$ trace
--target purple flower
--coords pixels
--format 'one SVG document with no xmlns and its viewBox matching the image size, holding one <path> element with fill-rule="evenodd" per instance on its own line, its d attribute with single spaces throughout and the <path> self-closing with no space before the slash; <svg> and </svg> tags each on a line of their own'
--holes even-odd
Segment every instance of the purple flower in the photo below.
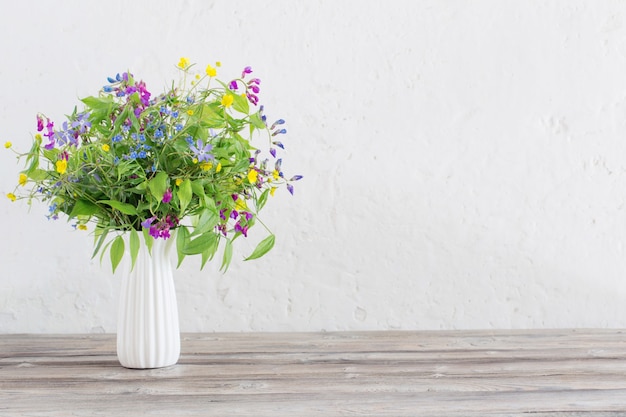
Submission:
<svg viewBox="0 0 626 417">
<path fill-rule="evenodd" d="M 294 189 L 292 185 L 291 184 L 287 184 L 287 188 L 291 195 L 292 194 L 293 196 L 294 192 Z"/>
<path fill-rule="evenodd" d="M 80 134 L 85 133 L 86 130 L 91 127 L 91 123 L 89 121 L 89 113 L 82 113 L 78 115 L 77 120 L 73 121 L 71 125 L 72 128 L 78 128 L 78 131 Z"/>
<path fill-rule="evenodd" d="M 251 67 L 250 66 L 246 66 L 243 70 L 242 72 L 242 76 L 241 77 L 243 78 L 247 75 L 245 74 L 249 74 L 253 72 Z"/>
<path fill-rule="evenodd" d="M 145 220 L 145 221 L 141 223 L 141 225 L 143 228 L 147 228 L 151 227 L 152 222 L 156 219 L 156 217 L 152 217 Z"/>
<path fill-rule="evenodd" d="M 142 227 L 149 228 L 149 232 L 151 236 L 155 239 L 160 238 L 166 239 L 170 237 L 170 229 L 178 225 L 178 218 L 174 216 L 168 215 L 165 218 L 157 222 L 156 224 L 152 224 L 156 217 L 150 218 L 141 223 Z"/>
<path fill-rule="evenodd" d="M 209 153 L 212 149 L 212 144 L 206 144 L 203 148 L 203 143 L 201 139 L 198 139 L 195 146 L 192 144 L 189 145 L 190 150 L 193 152 L 195 157 L 197 158 L 198 162 L 202 162 L 202 161 L 206 162 L 214 159 L 213 155 Z"/>
<path fill-rule="evenodd" d="M 258 96 L 254 95 L 256 94 L 246 93 L 246 95 L 248 99 L 253 105 L 257 105 L 259 100 Z"/>
<path fill-rule="evenodd" d="M 248 225 L 244 226 L 243 226 L 241 221 L 237 223 L 236 223 L 234 228 L 235 232 L 239 232 L 243 234 L 245 238 L 246 236 L 247 238 Z"/>
<path fill-rule="evenodd" d="M 167 189 L 164 194 L 162 200 L 163 203 L 169 203 L 172 199 L 172 193 L 171 189 Z"/>
<path fill-rule="evenodd" d="M 271 125 L 270 130 L 274 129 L 276 126 L 281 125 L 285 123 L 285 120 L 282 119 L 278 119 Z"/>
<path fill-rule="evenodd" d="M 236 91 L 238 88 L 237 82 L 236 80 L 232 80 L 229 84 L 229 88 L 232 90 Z"/>
<path fill-rule="evenodd" d="M 40 132 L 44 129 L 43 120 L 43 118 L 42 117 L 38 115 L 37 118 L 37 131 Z"/>
</svg>

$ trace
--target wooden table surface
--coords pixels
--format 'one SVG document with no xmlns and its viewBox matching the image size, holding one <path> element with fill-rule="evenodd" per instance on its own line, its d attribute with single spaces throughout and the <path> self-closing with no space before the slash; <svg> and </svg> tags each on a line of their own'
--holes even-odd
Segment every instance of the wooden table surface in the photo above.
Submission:
<svg viewBox="0 0 626 417">
<path fill-rule="evenodd" d="M 294 416 L 532 416 L 626 416 L 626 330 L 508 330 L 504 331 L 402 331 L 386 332 L 183 334 L 181 359 L 176 366 L 152 370 L 131 370 L 120 367 L 115 357 L 115 335 L 0 335 L 0 416 Z"/>
</svg>

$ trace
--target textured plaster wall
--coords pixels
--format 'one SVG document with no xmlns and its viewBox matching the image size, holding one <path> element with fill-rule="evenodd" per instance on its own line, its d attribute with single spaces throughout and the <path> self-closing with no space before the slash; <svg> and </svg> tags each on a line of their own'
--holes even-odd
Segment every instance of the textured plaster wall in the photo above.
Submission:
<svg viewBox="0 0 626 417">
<path fill-rule="evenodd" d="M 305 175 L 293 198 L 283 193 L 271 201 L 262 217 L 279 237 L 274 251 L 257 262 L 236 262 L 225 276 L 212 264 L 199 273 L 199 261 L 192 260 L 175 272 L 183 331 L 250 331 L 563 327 L 626 327 L 626 3 L 614 1 L 237 1 L 20 1 L 0 1 L 0 138 L 24 149 L 32 136 L 37 111 L 59 120 L 83 96 L 95 93 L 108 76 L 129 68 L 157 92 L 176 74 L 174 66 L 182 54 L 201 64 L 222 60 L 221 74 L 235 74 L 248 64 L 263 81 L 261 98 L 271 117 L 288 119 L 284 170 Z M 46 207 L 1 199 L 0 332 L 114 332 L 120 276 L 91 260 L 91 238 L 62 221 L 47 221 Z M 12 192 L 19 171 L 12 154 L 0 147 L 0 192 Z M 235 251 L 241 259 L 263 235 L 254 234 Z"/>
</svg>

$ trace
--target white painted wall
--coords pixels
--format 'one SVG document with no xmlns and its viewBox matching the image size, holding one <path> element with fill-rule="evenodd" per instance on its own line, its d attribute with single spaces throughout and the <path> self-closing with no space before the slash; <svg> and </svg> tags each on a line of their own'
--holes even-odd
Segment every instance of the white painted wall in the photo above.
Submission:
<svg viewBox="0 0 626 417">
<path fill-rule="evenodd" d="M 262 217 L 279 237 L 274 252 L 253 263 L 236 262 L 225 276 L 212 265 L 199 273 L 199 261 L 186 262 L 176 273 L 182 331 L 248 331 L 566 327 L 626 327 L 626 3 L 615 1 L 301 1 L 62 1 L 0 1 L 0 138 L 24 149 L 32 136 L 37 111 L 59 120 L 83 96 L 94 93 L 110 74 L 130 69 L 156 91 L 176 74 L 174 66 L 183 54 L 202 64 L 222 60 L 224 74 L 251 64 L 263 82 L 262 100 L 271 116 L 288 119 L 286 171 L 305 175 L 294 197 L 277 196 Z M 87 233 L 74 231 L 63 221 L 47 222 L 45 206 L 27 206 L 1 199 L 0 332 L 114 332 L 120 276 L 90 260 L 91 240 Z M 12 191 L 19 171 L 11 153 L 0 147 L 0 192 Z M 238 247 L 238 256 L 249 253 L 250 245 Z"/>
</svg>

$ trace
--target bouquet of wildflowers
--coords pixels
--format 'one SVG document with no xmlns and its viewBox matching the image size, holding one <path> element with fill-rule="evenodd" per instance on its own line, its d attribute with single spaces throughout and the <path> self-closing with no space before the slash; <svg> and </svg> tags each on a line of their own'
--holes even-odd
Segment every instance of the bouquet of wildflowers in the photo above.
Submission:
<svg viewBox="0 0 626 417">
<path fill-rule="evenodd" d="M 187 58 L 181 58 L 178 67 L 182 76 L 179 85 L 174 84 L 161 95 L 154 96 L 142 82 L 128 72 L 111 77 L 97 96 L 82 98 L 83 110 L 75 109 L 59 127 L 43 115 L 37 115 L 37 131 L 30 151 L 17 156 L 26 161 L 14 192 L 7 194 L 8 199 L 36 199 L 48 203 L 49 219 L 56 219 L 63 213 L 78 230 L 86 230 L 91 222 L 95 239 L 94 254 L 109 252 L 114 272 L 122 258 L 127 245 L 123 236 L 126 231 L 130 256 L 134 265 L 142 239 L 149 249 L 154 239 L 169 239 L 174 228 L 179 266 L 186 255 L 202 255 L 202 268 L 208 260 L 212 259 L 223 241 L 222 269 L 226 270 L 231 260 L 233 241 L 241 236 L 246 237 L 250 228 L 261 221 L 256 216 L 277 189 L 283 186 L 293 195 L 293 182 L 302 178 L 299 174 L 286 179 L 282 171 L 282 159 L 276 154 L 285 148 L 278 138 L 286 132 L 282 118 L 269 123 L 259 103 L 260 80 L 251 76 L 252 68 L 246 67 L 239 77 L 224 82 L 216 78 L 220 62 L 207 66 L 203 74 L 195 73 Z M 255 259 L 267 253 L 274 246 L 274 234 L 269 233 L 246 259 Z M 263 150 L 253 143 L 253 138 L 265 145 Z M 11 142 L 4 145 L 12 149 Z"/>
</svg>

